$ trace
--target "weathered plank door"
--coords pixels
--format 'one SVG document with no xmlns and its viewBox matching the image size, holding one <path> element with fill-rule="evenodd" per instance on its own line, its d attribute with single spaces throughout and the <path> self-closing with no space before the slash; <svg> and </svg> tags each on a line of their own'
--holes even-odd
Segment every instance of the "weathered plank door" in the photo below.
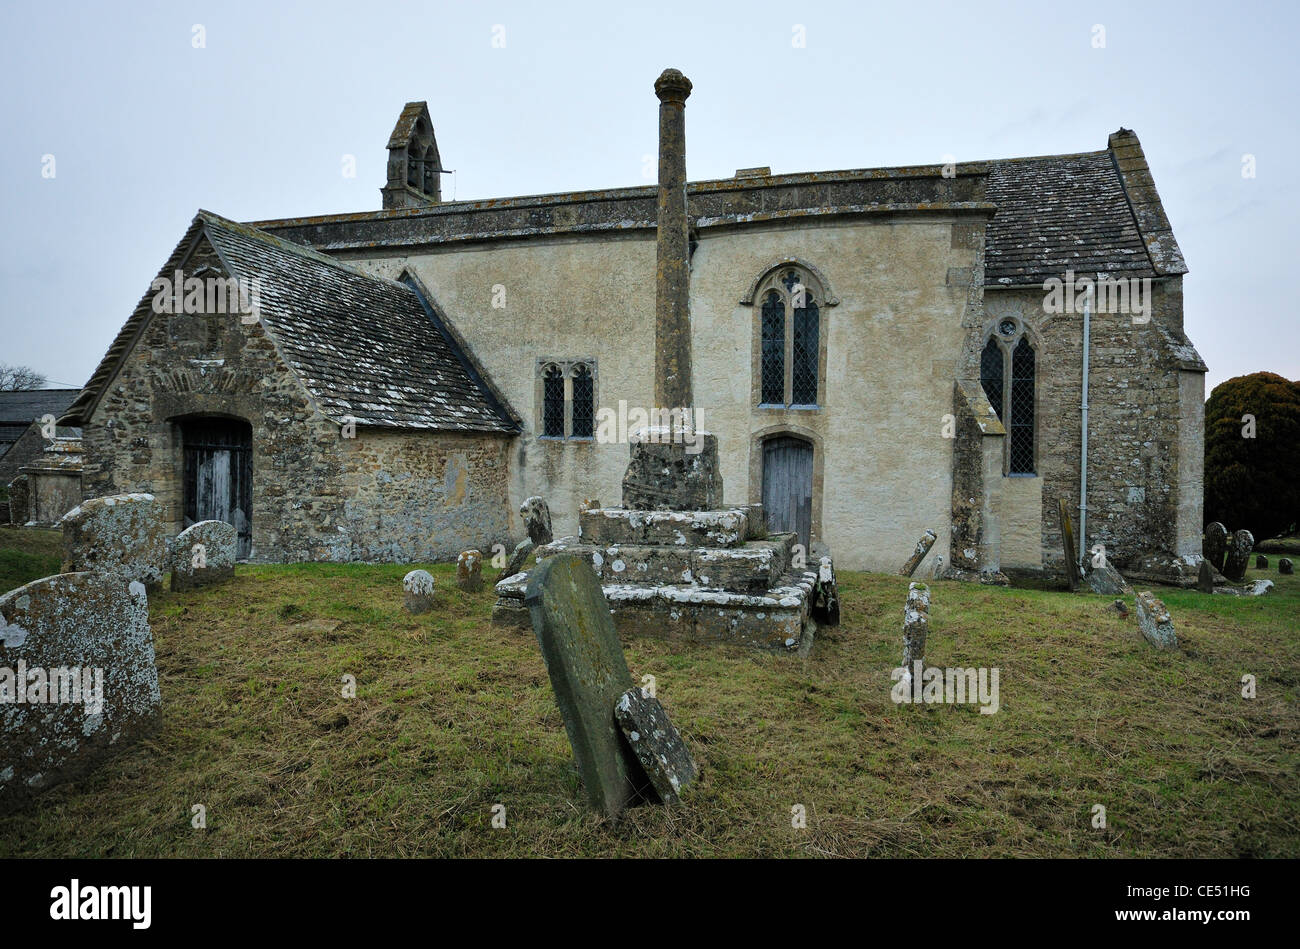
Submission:
<svg viewBox="0 0 1300 949">
<path fill-rule="evenodd" d="M 251 551 L 251 493 L 252 471 L 251 428 L 247 423 L 223 419 L 203 419 L 184 423 L 182 427 L 184 446 L 184 520 L 187 527 L 199 521 L 213 519 L 231 523 L 238 531 L 238 557 L 247 558 Z"/>
<path fill-rule="evenodd" d="M 763 504 L 769 533 L 796 531 L 805 550 L 809 549 L 812 517 L 813 449 L 810 443 L 802 439 L 791 437 L 778 437 L 763 442 Z"/>
</svg>

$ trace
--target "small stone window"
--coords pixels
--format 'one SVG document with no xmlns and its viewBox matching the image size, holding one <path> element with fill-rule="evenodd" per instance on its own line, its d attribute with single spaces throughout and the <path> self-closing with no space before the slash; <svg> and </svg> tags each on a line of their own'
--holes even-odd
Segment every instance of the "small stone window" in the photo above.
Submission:
<svg viewBox="0 0 1300 949">
<path fill-rule="evenodd" d="M 596 397 L 596 364 L 594 359 L 574 360 L 547 359 L 539 361 L 538 403 L 540 414 L 538 429 L 541 437 L 549 439 L 575 440 L 592 439 L 595 433 Z"/>
<path fill-rule="evenodd" d="M 1035 451 L 1036 374 L 1035 351 L 1028 335 L 1018 321 L 1004 318 L 987 341 L 981 355 L 981 385 L 995 412 L 1007 431 L 1005 454 L 1005 470 L 1008 475 L 1030 476 L 1036 474 Z"/>
<path fill-rule="evenodd" d="M 821 389 L 822 337 L 821 316 L 826 297 L 819 281 L 803 267 L 787 264 L 776 267 L 758 283 L 754 299 L 760 301 L 758 361 L 758 404 L 765 408 L 788 408 L 813 409 L 819 406 Z"/>
</svg>

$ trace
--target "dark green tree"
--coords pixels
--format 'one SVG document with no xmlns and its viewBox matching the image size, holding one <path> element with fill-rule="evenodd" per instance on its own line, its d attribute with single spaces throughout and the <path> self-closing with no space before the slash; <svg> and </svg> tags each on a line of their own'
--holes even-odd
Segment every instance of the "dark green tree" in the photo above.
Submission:
<svg viewBox="0 0 1300 949">
<path fill-rule="evenodd" d="M 1220 521 L 1230 532 L 1243 528 L 1250 530 L 1257 541 L 1294 531 L 1300 518 L 1300 382 L 1292 382 L 1271 372 L 1259 372 L 1230 379 L 1215 387 L 1205 408 L 1205 522 Z"/>
</svg>

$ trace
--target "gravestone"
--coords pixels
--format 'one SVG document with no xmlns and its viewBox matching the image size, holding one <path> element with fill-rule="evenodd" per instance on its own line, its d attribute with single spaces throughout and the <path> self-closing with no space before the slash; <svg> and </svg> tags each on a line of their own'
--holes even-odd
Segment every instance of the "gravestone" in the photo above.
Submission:
<svg viewBox="0 0 1300 949">
<path fill-rule="evenodd" d="M 520 514 L 524 521 L 526 531 L 536 547 L 551 543 L 553 539 L 551 516 L 546 502 L 540 496 L 532 496 L 525 500 L 520 509 Z"/>
<path fill-rule="evenodd" d="M 159 506 L 152 495 L 139 493 L 94 498 L 86 501 L 66 513 L 58 523 L 62 530 L 64 558 L 63 573 L 83 571 L 112 574 L 143 582 L 148 587 L 159 587 L 170 558 Z"/>
<path fill-rule="evenodd" d="M 158 726 L 161 702 L 145 586 L 117 575 L 80 572 L 61 574 L 34 581 L 0 597 L 0 813 L 18 806 L 35 794 L 92 770 L 112 750 L 154 730 Z"/>
<path fill-rule="evenodd" d="M 524 598 L 590 804 L 607 817 L 615 819 L 635 796 L 634 781 L 641 779 L 640 766 L 623 739 L 615 716 L 615 705 L 633 685 L 601 585 L 586 559 L 576 554 L 562 553 L 544 560 L 530 574 Z"/>
<path fill-rule="evenodd" d="M 1172 618 L 1166 606 L 1150 592 L 1146 591 L 1138 594 L 1136 598 L 1136 606 L 1139 627 L 1147 640 L 1159 649 L 1177 649 L 1178 643 Z"/>
<path fill-rule="evenodd" d="M 840 622 L 840 603 L 837 583 L 831 557 L 821 557 L 816 578 L 810 595 L 810 616 L 820 624 L 826 626 L 838 626 Z"/>
<path fill-rule="evenodd" d="M 1250 531 L 1242 529 L 1235 532 L 1228 540 L 1226 554 L 1222 571 L 1223 575 L 1232 582 L 1240 582 L 1244 580 L 1249 563 L 1249 558 L 1254 542 L 1253 536 Z"/>
<path fill-rule="evenodd" d="M 233 577 L 237 550 L 238 535 L 235 527 L 220 520 L 207 520 L 198 522 L 182 531 L 170 545 L 171 559 L 171 591 L 175 592 L 216 583 Z"/>
<path fill-rule="evenodd" d="M 655 792 L 664 804 L 680 801 L 680 794 L 698 775 L 698 769 L 686 745 L 668 718 L 666 711 L 658 700 L 639 687 L 634 687 L 621 695 L 615 706 L 615 715 L 625 739 L 635 755 Z"/>
<path fill-rule="evenodd" d="M 923 662 L 927 635 L 930 603 L 930 591 L 924 583 L 912 582 L 909 587 L 904 610 L 903 639 L 904 643 L 903 664 L 908 680 L 913 676 L 916 662 Z"/>
<path fill-rule="evenodd" d="M 24 526 L 30 519 L 29 507 L 30 503 L 30 477 L 26 474 L 19 474 L 8 483 L 8 498 L 9 518 L 11 523 L 19 527 Z"/>
<path fill-rule="evenodd" d="M 931 529 L 927 529 L 920 540 L 918 541 L 914 550 L 899 572 L 901 576 L 911 577 L 924 559 L 936 541 L 938 535 Z"/>
<path fill-rule="evenodd" d="M 434 579 L 431 574 L 422 569 L 416 569 L 406 574 L 403 580 L 404 600 L 404 608 L 413 615 L 417 615 L 427 612 L 432 609 L 435 604 L 434 597 L 435 590 Z"/>
<path fill-rule="evenodd" d="M 1256 569 L 1268 569 L 1269 565 L 1269 561 L 1267 557 L 1261 554 L 1256 556 Z"/>
<path fill-rule="evenodd" d="M 1223 573 L 1228 536 L 1226 528 L 1221 522 L 1213 522 L 1206 526 L 1203 541 L 1203 556 L 1209 561 L 1216 571 Z"/>
<path fill-rule="evenodd" d="M 462 552 L 458 557 L 457 564 L 456 580 L 459 588 L 467 592 L 478 592 L 482 586 L 482 578 L 481 574 L 482 558 L 480 551 L 473 549 Z"/>
<path fill-rule="evenodd" d="M 1278 568 L 1279 574 L 1285 575 L 1289 575 L 1293 574 L 1293 563 L 1289 558 L 1283 557 L 1278 560 Z"/>
<path fill-rule="evenodd" d="M 1061 527 L 1067 581 L 1071 592 L 1077 591 L 1079 586 L 1079 569 L 1077 559 L 1077 548 L 1073 528 L 1064 498 L 1058 498 L 1058 511 Z"/>
<path fill-rule="evenodd" d="M 529 555 L 534 551 L 535 545 L 531 538 L 526 538 L 515 547 L 509 560 L 497 578 L 498 582 L 522 571 Z"/>
<path fill-rule="evenodd" d="M 1214 572 L 1209 560 L 1204 558 L 1200 562 L 1197 585 L 1198 590 L 1203 593 L 1213 593 L 1215 588 L 1214 577 Z"/>
<path fill-rule="evenodd" d="M 1094 566 L 1087 572 L 1086 579 L 1089 586 L 1094 592 L 1105 595 L 1112 596 L 1131 593 L 1131 587 L 1120 573 L 1107 562 L 1100 566 Z"/>
</svg>

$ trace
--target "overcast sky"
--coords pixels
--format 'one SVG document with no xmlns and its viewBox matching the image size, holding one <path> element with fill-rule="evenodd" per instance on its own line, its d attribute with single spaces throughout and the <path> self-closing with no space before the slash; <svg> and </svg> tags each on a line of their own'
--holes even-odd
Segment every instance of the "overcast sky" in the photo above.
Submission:
<svg viewBox="0 0 1300 949">
<path fill-rule="evenodd" d="M 651 183 L 657 126 L 653 81 L 665 66 L 679 67 L 696 85 L 687 109 L 688 170 L 691 180 L 730 176 L 737 168 L 764 165 L 783 173 L 1100 150 L 1120 125 L 1137 131 L 1191 273 L 1185 279 L 1185 327 L 1210 368 L 1206 389 L 1234 375 L 1266 369 L 1300 379 L 1300 331 L 1287 288 L 1296 268 L 1297 157 L 1297 4 L 1209 3 L 761 3 L 564 3 L 217 2 L 19 3 L 7 0 L 0 18 L 3 124 L 0 140 L 0 362 L 31 365 L 55 384 L 83 385 L 199 207 L 242 220 L 378 209 L 389 134 L 404 101 L 427 99 L 445 167 L 444 197 L 464 200 Z M 1242 177 L 1245 155 L 1254 155 L 1256 178 Z M 347 155 L 355 156 L 355 178 L 342 174 Z"/>
</svg>

